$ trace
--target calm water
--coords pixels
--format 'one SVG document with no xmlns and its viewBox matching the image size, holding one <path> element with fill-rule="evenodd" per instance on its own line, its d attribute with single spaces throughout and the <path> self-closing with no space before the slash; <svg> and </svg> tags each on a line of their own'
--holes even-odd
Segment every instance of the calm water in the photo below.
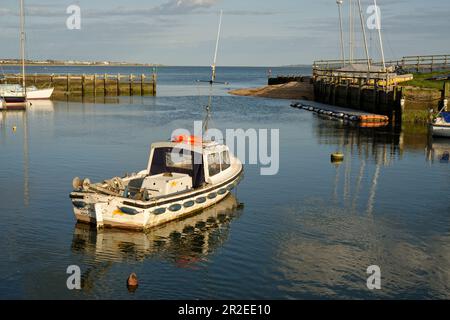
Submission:
<svg viewBox="0 0 450 320">
<path fill-rule="evenodd" d="M 280 128 L 280 172 L 274 176 L 261 176 L 257 165 L 246 165 L 245 177 L 234 196 L 199 215 L 145 234 L 110 230 L 98 232 L 83 225 L 76 225 L 68 196 L 73 176 L 88 177 L 94 181 L 142 169 L 146 166 L 150 143 L 168 139 L 173 129 L 192 126 L 193 121 L 202 119 L 208 92 L 205 87 L 197 87 L 192 81 L 208 74 L 208 68 L 164 68 L 159 70 L 159 97 L 127 98 L 100 103 L 60 102 L 33 105 L 27 113 L 0 113 L 0 251 L 0 298 L 111 299 L 187 299 L 222 298 L 226 299 L 381 298 L 450 298 L 450 163 L 440 160 L 443 153 L 450 150 L 450 140 L 430 140 L 424 127 L 390 128 L 353 128 L 289 107 L 289 101 L 235 97 L 226 95 L 226 87 L 214 89 L 213 124 L 220 128 Z M 224 68 L 220 75 L 234 87 L 257 86 L 265 83 L 267 68 Z M 74 292 L 66 289 L 66 267 L 77 264 L 82 270 L 83 290 Z M 369 291 L 366 286 L 366 267 L 379 264 L 382 274 L 382 291 Z M 141 283 L 136 293 L 128 293 L 124 281 L 132 271 L 138 274 Z M 345 161 L 337 166 L 330 163 L 329 155 L 337 149 L 345 154 Z"/>
</svg>

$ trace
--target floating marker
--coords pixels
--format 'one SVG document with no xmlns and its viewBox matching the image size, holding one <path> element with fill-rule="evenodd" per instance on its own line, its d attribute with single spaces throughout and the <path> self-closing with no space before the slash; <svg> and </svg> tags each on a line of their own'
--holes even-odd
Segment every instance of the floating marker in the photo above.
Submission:
<svg viewBox="0 0 450 320">
<path fill-rule="evenodd" d="M 339 163 L 343 161 L 344 159 L 344 154 L 340 153 L 341 152 L 338 152 L 331 154 L 331 162 L 334 163 Z"/>
<path fill-rule="evenodd" d="M 131 273 L 127 280 L 127 287 L 130 292 L 134 292 L 137 289 L 138 285 L 138 279 L 136 274 L 135 273 Z"/>
</svg>

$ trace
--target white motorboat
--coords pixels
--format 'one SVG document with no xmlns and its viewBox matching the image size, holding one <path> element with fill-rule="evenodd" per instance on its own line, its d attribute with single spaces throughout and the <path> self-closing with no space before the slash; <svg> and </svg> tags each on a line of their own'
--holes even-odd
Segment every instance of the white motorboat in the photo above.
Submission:
<svg viewBox="0 0 450 320">
<path fill-rule="evenodd" d="M 93 223 L 100 227 L 114 227 L 128 229 L 144 230 L 176 220 L 212 206 L 227 197 L 240 181 L 243 173 L 243 164 L 231 154 L 227 146 L 209 141 L 203 141 L 199 138 L 181 136 L 170 142 L 160 142 L 152 145 L 147 169 L 138 173 L 121 178 L 117 177 L 100 183 L 92 184 L 86 179 L 75 178 L 73 184 L 74 190 L 70 195 L 73 205 L 76 219 L 81 222 Z"/>
<path fill-rule="evenodd" d="M 431 124 L 432 135 L 436 137 L 445 137 L 450 138 L 450 112 L 441 112 L 439 115 Z"/>
</svg>

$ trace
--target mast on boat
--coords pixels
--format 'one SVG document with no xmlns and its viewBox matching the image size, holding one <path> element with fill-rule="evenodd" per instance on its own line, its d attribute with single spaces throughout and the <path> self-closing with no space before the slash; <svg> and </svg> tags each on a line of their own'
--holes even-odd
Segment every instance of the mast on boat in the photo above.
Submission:
<svg viewBox="0 0 450 320">
<path fill-rule="evenodd" d="M 371 65 L 369 51 L 367 42 L 367 38 L 366 33 L 365 24 L 363 16 L 362 8 L 361 4 L 361 0 L 358 0 L 358 8 L 363 36 L 365 50 L 367 62 L 368 72 L 368 77 L 370 77 Z"/>
<path fill-rule="evenodd" d="M 349 0 L 349 63 L 352 64 L 353 62 L 354 52 L 353 48 L 354 46 L 353 42 L 354 38 L 354 34 L 353 17 L 353 0 Z"/>
<path fill-rule="evenodd" d="M 338 6 L 339 16 L 340 32 L 340 36 L 341 54 L 341 58 L 343 66 L 345 66 L 345 58 L 344 39 L 343 31 L 342 14 L 342 10 L 343 0 L 336 0 L 336 2 Z"/>
<path fill-rule="evenodd" d="M 24 0 L 20 0 L 20 46 L 21 50 L 22 70 L 22 85 L 25 95 L 26 93 L 26 85 L 25 64 L 25 23 L 24 4 Z"/>
<path fill-rule="evenodd" d="M 382 60 L 383 68 L 383 72 L 386 72 L 386 65 L 384 51 L 382 38 L 381 31 L 381 18 L 379 14 L 379 9 L 377 4 L 377 0 L 374 0 L 374 4 L 376 13 L 376 21 L 379 39 L 380 48 Z"/>
<path fill-rule="evenodd" d="M 212 93 L 212 84 L 217 83 L 216 80 L 216 67 L 219 44 L 219 43 L 221 32 L 222 20 L 223 14 L 223 10 L 220 11 L 219 23 L 216 41 L 215 50 L 213 61 L 213 63 L 211 66 L 211 80 L 209 81 L 210 85 L 210 92 L 207 106 L 206 107 L 206 114 L 205 119 L 203 125 L 203 132 L 206 133 L 208 129 L 210 118 L 211 120 L 211 115 Z"/>
<path fill-rule="evenodd" d="M 220 13 L 219 23 L 217 37 L 216 41 L 215 52 L 212 66 L 211 67 L 212 71 L 211 78 L 211 84 L 215 82 L 216 76 L 216 66 L 218 50 L 219 43 L 221 31 L 222 20 L 223 14 L 223 10 L 221 10 Z"/>
</svg>

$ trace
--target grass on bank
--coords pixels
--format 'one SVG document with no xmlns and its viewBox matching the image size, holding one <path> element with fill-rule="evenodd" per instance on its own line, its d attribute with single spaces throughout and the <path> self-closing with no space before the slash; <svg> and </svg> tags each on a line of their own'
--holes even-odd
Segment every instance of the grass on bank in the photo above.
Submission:
<svg viewBox="0 0 450 320">
<path fill-rule="evenodd" d="M 435 89 L 442 90 L 444 86 L 445 80 L 427 80 L 429 79 L 438 76 L 442 76 L 449 75 L 450 71 L 448 69 L 447 71 L 443 71 L 428 73 L 418 73 L 414 74 L 414 78 L 413 80 L 402 83 L 402 86 L 411 86 L 423 88 Z"/>
</svg>

